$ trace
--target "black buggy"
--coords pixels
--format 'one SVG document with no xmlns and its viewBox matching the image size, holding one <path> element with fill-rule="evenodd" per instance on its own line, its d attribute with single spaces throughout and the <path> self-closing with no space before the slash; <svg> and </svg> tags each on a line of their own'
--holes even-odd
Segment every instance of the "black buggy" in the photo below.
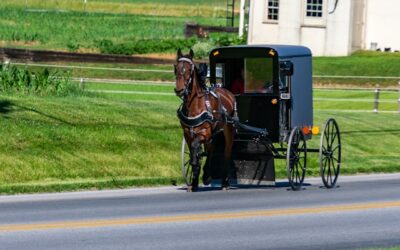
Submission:
<svg viewBox="0 0 400 250">
<path fill-rule="evenodd" d="M 236 130 L 232 154 L 233 158 L 231 178 L 239 184 L 275 184 L 275 168 L 274 159 L 285 159 L 288 180 L 292 190 L 299 190 L 303 184 L 307 166 L 307 154 L 311 152 L 319 153 L 320 174 L 325 187 L 330 188 L 335 186 L 339 174 L 341 161 L 341 144 L 339 128 L 337 122 L 332 118 L 327 119 L 322 129 L 319 148 L 312 149 L 308 148 L 306 141 L 311 139 L 313 135 L 319 134 L 319 128 L 313 125 L 312 74 L 312 57 L 311 52 L 308 48 L 301 46 L 279 45 L 254 45 L 250 46 L 242 46 L 222 47 L 212 50 L 209 57 L 209 79 L 211 86 L 228 88 L 236 95 L 238 118 L 232 120 Z M 183 140 L 181 153 L 182 171 L 187 183 L 191 183 L 192 177 L 188 150 L 185 140 Z M 217 151 L 210 160 L 212 166 L 218 166 L 221 162 L 221 156 L 224 140 L 218 136 L 212 141 Z M 217 181 L 220 176 L 217 168 L 212 168 L 212 178 Z"/>
</svg>

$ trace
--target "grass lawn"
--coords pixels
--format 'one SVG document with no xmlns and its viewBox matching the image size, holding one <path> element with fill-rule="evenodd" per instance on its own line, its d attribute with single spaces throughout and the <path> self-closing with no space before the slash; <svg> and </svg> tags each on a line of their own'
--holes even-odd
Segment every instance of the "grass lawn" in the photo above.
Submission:
<svg viewBox="0 0 400 250">
<path fill-rule="evenodd" d="M 194 0 L 154 0 L 150 1 L 134 0 L 87 0 L 86 5 L 83 0 L 29 0 L 2 0 L 3 6 L 9 6 L 30 9 L 62 10 L 96 12 L 121 13 L 172 16 L 191 16 L 216 17 L 225 17 L 226 5 L 226 0 L 204 0 L 200 1 Z M 237 13 L 240 1 L 240 0 L 236 0 L 235 9 Z"/>
<path fill-rule="evenodd" d="M 87 52 L 99 52 L 99 41 L 108 40 L 118 44 L 144 39 L 164 39 L 183 38 L 185 22 L 195 22 L 206 25 L 226 26 L 226 0 L 186 1 L 181 0 L 144 2 L 140 1 L 123 1 L 109 0 L 95 1 L 89 0 L 85 5 L 83 0 L 60 1 L 56 0 L 2 0 L 0 6 L 0 46 L 43 49 L 69 50 Z"/>
<path fill-rule="evenodd" d="M 397 86 L 400 79 L 400 53 L 391 53 L 367 51 L 359 51 L 348 57 L 317 57 L 313 58 L 313 75 L 346 76 L 384 76 L 397 77 L 397 79 L 355 79 L 321 78 L 314 79 L 314 82 L 324 85 L 332 84 L 333 85 L 356 85 L 362 87 L 373 86 L 378 85 L 382 87 L 393 86 Z"/>
<path fill-rule="evenodd" d="M 1 133 L 0 172 L 0 192 L 6 193 L 25 192 L 36 192 L 132 186 L 180 183 L 180 154 L 181 131 L 175 112 L 180 102 L 172 93 L 173 85 L 130 85 L 88 84 L 87 88 L 91 90 L 125 91 L 127 93 L 104 93 L 97 97 L 67 97 L 63 98 L 1 95 L 0 121 L 2 128 Z M 354 102 L 347 102 L 346 98 L 354 96 L 359 99 L 371 99 L 368 92 L 359 92 L 315 90 L 314 95 L 314 123 L 320 126 L 329 117 L 336 118 L 342 131 L 343 147 L 343 157 L 342 174 L 381 172 L 395 172 L 400 170 L 400 157 L 398 153 L 400 146 L 400 118 L 395 105 L 382 107 L 382 111 L 392 111 L 388 113 L 373 114 L 371 102 L 364 106 L 354 105 Z M 318 175 L 317 154 L 310 154 L 308 175 Z M 285 178 L 284 161 L 277 161 L 277 178 Z M 309 141 L 309 147 L 318 147 L 319 140 L 318 136 Z M 391 100 L 396 96 L 389 92 L 385 99 Z"/>
<path fill-rule="evenodd" d="M 183 31 L 185 23 L 189 21 L 194 21 L 211 24 L 211 23 L 220 24 L 225 23 L 225 19 L 221 21 L 199 17 L 181 17 L 151 16 L 120 14 L 94 13 L 74 12 L 28 12 L 22 9 L 14 8 L 0 8 L 0 15 L 2 18 L 0 21 L 0 46 L 11 47 L 24 47 L 40 49 L 47 49 L 68 50 L 73 46 L 77 46 L 81 47 L 83 51 L 89 51 L 98 52 L 97 45 L 102 39 L 107 39 L 119 43 L 142 39 L 152 39 L 183 38 Z"/>
<path fill-rule="evenodd" d="M 2 132 L 0 174 L 0 188 L 3 192 L 7 192 L 7 185 L 24 183 L 31 184 L 51 184 L 57 182 L 78 182 L 105 181 L 114 182 L 128 178 L 139 182 L 143 179 L 157 179 L 168 180 L 179 177 L 178 155 L 171 153 L 179 151 L 179 145 L 174 142 L 180 141 L 180 130 L 175 118 L 175 108 L 179 102 L 151 101 L 121 101 L 102 98 L 81 97 L 51 98 L 1 96 L 1 118 Z"/>
</svg>

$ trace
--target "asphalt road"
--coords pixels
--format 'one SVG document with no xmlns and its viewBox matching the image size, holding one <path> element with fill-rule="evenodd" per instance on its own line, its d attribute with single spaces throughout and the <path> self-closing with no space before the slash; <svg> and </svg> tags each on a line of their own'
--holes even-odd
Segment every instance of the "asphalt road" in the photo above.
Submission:
<svg viewBox="0 0 400 250">
<path fill-rule="evenodd" d="M 329 190 L 322 188 L 320 179 L 308 179 L 304 190 L 296 192 L 289 190 L 286 182 L 278 182 L 277 187 L 254 187 L 244 186 L 226 191 L 210 188 L 203 188 L 197 193 L 188 193 L 179 187 L 172 187 L 55 194 L 4 196 L 0 196 L 0 249 L 351 249 L 355 248 L 400 246 L 400 174 L 348 177 L 341 177 L 338 188 Z"/>
</svg>

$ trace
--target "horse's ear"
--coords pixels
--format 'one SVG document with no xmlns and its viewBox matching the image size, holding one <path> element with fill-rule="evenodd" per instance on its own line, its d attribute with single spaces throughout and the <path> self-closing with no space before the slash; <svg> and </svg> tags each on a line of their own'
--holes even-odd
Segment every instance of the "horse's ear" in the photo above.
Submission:
<svg viewBox="0 0 400 250">
<path fill-rule="evenodd" d="M 177 60 L 183 56 L 182 53 L 181 49 L 179 48 L 178 47 L 177 54 Z"/>
<path fill-rule="evenodd" d="M 192 59 L 194 57 L 194 53 L 192 49 L 190 49 L 189 54 L 190 58 Z"/>
</svg>

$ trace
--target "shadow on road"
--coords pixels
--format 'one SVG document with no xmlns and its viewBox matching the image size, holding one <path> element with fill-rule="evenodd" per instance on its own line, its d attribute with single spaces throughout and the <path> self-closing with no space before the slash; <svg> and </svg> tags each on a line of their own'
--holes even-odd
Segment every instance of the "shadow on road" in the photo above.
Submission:
<svg viewBox="0 0 400 250">
<path fill-rule="evenodd" d="M 292 191 L 289 182 L 276 182 L 275 185 L 261 185 L 241 184 L 235 184 L 230 186 L 229 191 L 242 190 L 256 190 L 265 189 L 269 190 L 278 189 L 287 189 L 288 191 Z M 197 192 L 204 192 L 221 191 L 221 187 L 217 185 L 213 186 L 212 185 L 208 186 L 200 186 Z M 308 187 L 312 186 L 312 184 L 308 183 L 303 183 L 303 188 L 299 191 L 304 190 Z M 186 191 L 187 190 L 186 185 L 182 187 L 178 188 L 178 190 Z"/>
</svg>

